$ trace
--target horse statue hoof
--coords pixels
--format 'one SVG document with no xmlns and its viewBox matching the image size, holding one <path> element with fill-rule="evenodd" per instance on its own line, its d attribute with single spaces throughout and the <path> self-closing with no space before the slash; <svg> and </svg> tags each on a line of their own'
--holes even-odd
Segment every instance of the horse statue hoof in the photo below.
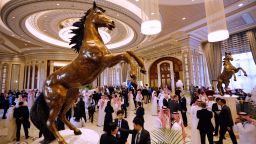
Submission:
<svg viewBox="0 0 256 144">
<path fill-rule="evenodd" d="M 57 143 L 62 144 L 68 144 L 64 141 L 60 141 Z"/>
<path fill-rule="evenodd" d="M 246 73 L 243 75 L 247 77 L 247 74 Z"/>
<path fill-rule="evenodd" d="M 79 129 L 78 131 L 74 131 L 74 134 L 77 135 L 81 135 L 82 133 Z"/>
<path fill-rule="evenodd" d="M 237 79 L 234 79 L 234 81 L 237 81 Z"/>
<path fill-rule="evenodd" d="M 145 69 L 141 69 L 140 72 L 144 74 L 146 74 L 146 70 Z"/>
</svg>

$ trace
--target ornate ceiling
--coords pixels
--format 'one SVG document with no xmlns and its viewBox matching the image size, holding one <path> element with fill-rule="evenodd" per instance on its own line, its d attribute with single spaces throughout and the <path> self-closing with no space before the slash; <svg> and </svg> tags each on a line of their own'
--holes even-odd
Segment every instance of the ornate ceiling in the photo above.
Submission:
<svg viewBox="0 0 256 144">
<path fill-rule="evenodd" d="M 76 20 L 82 16 L 84 12 L 92 6 L 92 0 L 1 0 L 0 5 L 1 10 L 0 31 L 0 54 L 16 54 L 39 53 L 54 53 L 59 52 L 71 53 L 68 43 L 69 31 L 70 27 Z M 141 21 L 140 12 L 140 4 L 139 0 L 97 0 L 97 4 L 105 9 L 107 14 L 116 22 L 116 28 L 111 32 L 105 29 L 100 30 L 106 41 L 106 46 L 114 52 L 122 51 L 128 49 L 134 49 L 140 52 L 148 52 L 159 47 L 179 47 L 178 39 L 182 36 L 193 35 L 202 40 L 206 40 L 207 32 L 203 0 L 160 0 L 160 11 L 163 24 L 163 29 L 161 33 L 154 37 L 146 37 L 140 33 L 140 25 Z M 228 26 L 231 33 L 254 27 L 256 23 L 256 4 L 255 0 L 224 0 Z M 240 2 L 244 5 L 239 7 Z M 164 41 L 168 38 L 168 42 Z"/>
</svg>

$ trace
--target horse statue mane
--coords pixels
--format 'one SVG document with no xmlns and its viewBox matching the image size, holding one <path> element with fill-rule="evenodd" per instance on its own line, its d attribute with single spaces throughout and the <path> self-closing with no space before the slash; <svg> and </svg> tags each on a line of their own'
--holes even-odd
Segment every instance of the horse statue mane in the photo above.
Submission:
<svg viewBox="0 0 256 144">
<path fill-rule="evenodd" d="M 247 76 L 246 72 L 240 67 L 237 68 L 231 64 L 233 63 L 229 62 L 234 60 L 233 59 L 231 52 L 225 52 L 225 56 L 223 60 L 223 66 L 224 68 L 221 74 L 219 75 L 217 81 L 218 79 L 217 88 L 219 92 L 219 94 L 223 96 L 224 94 L 224 90 L 222 86 L 223 83 L 225 86 L 225 90 L 228 94 L 229 92 L 228 87 L 230 82 L 230 78 L 231 79 L 233 75 L 234 77 L 234 81 L 238 80 L 236 78 L 235 72 L 236 74 L 240 69 L 244 74 L 244 76 Z"/>
<path fill-rule="evenodd" d="M 91 11 L 91 9 L 90 9 L 86 12 L 85 12 L 84 16 L 80 18 L 80 20 L 74 23 L 72 26 L 76 27 L 76 29 L 71 29 L 72 32 L 71 33 L 75 34 L 71 39 L 70 43 L 69 44 L 69 45 L 73 45 L 73 44 L 75 45 L 71 47 L 75 52 L 79 53 L 80 48 L 82 44 L 83 39 L 85 31 L 84 24 L 88 15 Z M 97 6 L 95 2 L 95 0 L 93 4 L 93 9 L 96 9 L 104 13 L 106 11 L 102 8 Z"/>
<path fill-rule="evenodd" d="M 56 139 L 59 144 L 66 144 L 66 142 L 59 132 L 55 123 L 56 119 L 58 118 L 72 130 L 73 130 L 75 135 L 80 135 L 82 132 L 67 120 L 66 113 L 76 101 L 79 96 L 79 87 L 92 83 L 106 68 L 111 67 L 123 61 L 129 64 L 131 69 L 130 74 L 132 84 L 136 89 L 137 69 L 140 66 L 142 74 L 146 72 L 144 62 L 132 51 L 128 51 L 117 53 L 111 53 L 105 45 L 98 31 L 98 27 L 106 27 L 110 30 L 116 27 L 114 21 L 109 17 L 104 14 L 105 10 L 97 6 L 94 1 L 93 7 L 89 9 L 81 19 L 72 25 L 78 28 L 71 31 L 76 35 L 70 39 L 72 47 L 78 54 L 76 58 L 69 64 L 54 72 L 47 77 L 44 83 L 41 95 L 37 98 L 30 111 L 30 118 L 33 124 L 43 133 L 44 139 L 39 143 L 47 144 Z"/>
</svg>

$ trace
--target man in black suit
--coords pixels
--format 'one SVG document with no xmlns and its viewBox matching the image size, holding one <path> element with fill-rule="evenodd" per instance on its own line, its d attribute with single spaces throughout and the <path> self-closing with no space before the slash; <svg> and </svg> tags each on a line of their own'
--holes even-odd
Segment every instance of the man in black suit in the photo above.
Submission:
<svg viewBox="0 0 256 144">
<path fill-rule="evenodd" d="M 222 99 L 218 101 L 218 104 L 221 105 L 221 109 L 222 108 L 219 116 L 220 124 L 220 135 L 219 139 L 218 144 L 222 144 L 223 143 L 223 139 L 226 132 L 228 131 L 233 144 L 237 144 L 237 141 L 232 128 L 234 124 L 231 113 L 230 109 L 227 105 L 226 107 L 226 100 L 224 99 Z"/>
<path fill-rule="evenodd" d="M 197 117 L 199 120 L 197 128 L 200 132 L 201 142 L 201 144 L 205 144 L 205 136 L 207 135 L 209 143 L 209 144 L 213 144 L 213 134 L 214 128 L 211 122 L 211 118 L 213 117 L 212 112 L 207 110 L 206 105 L 205 101 L 204 103 L 203 101 L 201 104 L 202 109 L 198 111 L 197 112 Z"/>
<path fill-rule="evenodd" d="M 133 120 L 134 128 L 132 135 L 132 140 L 131 144 L 151 144 L 150 133 L 146 130 L 143 128 L 143 122 L 140 118 L 136 118 Z"/>
<path fill-rule="evenodd" d="M 142 119 L 138 117 L 135 117 L 133 121 L 134 127 L 134 129 L 132 130 L 120 128 L 119 131 L 127 132 L 131 134 L 132 134 L 132 139 L 131 144 L 151 144 L 150 133 L 146 130 L 143 128 L 144 123 Z"/>
<path fill-rule="evenodd" d="M 145 102 L 146 105 L 148 102 L 148 98 L 149 96 L 148 91 L 146 87 L 144 87 L 141 92 L 142 96 L 143 94 L 143 98 Z"/>
<path fill-rule="evenodd" d="M 144 109 L 142 106 L 142 103 L 140 102 L 137 103 L 138 105 L 136 112 L 136 117 L 137 117 L 143 120 L 143 124 L 144 122 L 144 112 L 145 114 Z"/>
<path fill-rule="evenodd" d="M 168 107 L 170 110 L 170 115 L 172 119 L 172 113 L 174 112 L 178 112 L 179 108 L 179 100 L 177 95 L 175 95 L 174 94 L 173 99 L 169 99 L 168 102 Z"/>
<path fill-rule="evenodd" d="M 117 113 L 117 119 L 115 119 L 115 122 L 119 128 L 128 129 L 129 129 L 129 127 L 128 123 L 124 118 L 123 120 L 124 116 L 124 111 L 120 110 L 118 110 Z M 129 134 L 130 133 L 126 132 L 119 131 L 117 135 L 117 137 L 119 144 L 124 144 L 128 141 L 127 140 Z"/>
<path fill-rule="evenodd" d="M 80 116 L 77 116 L 83 118 L 85 122 L 87 122 L 85 110 L 85 102 L 84 102 L 82 97 L 80 97 L 80 99 L 76 105 L 75 110 L 75 112 L 76 110 L 78 115 Z"/>
<path fill-rule="evenodd" d="M 119 144 L 117 139 L 116 137 L 117 131 L 118 133 L 118 128 L 116 123 L 112 122 L 110 123 L 109 124 L 109 128 L 106 133 L 102 134 L 100 138 L 100 144 Z"/>
<path fill-rule="evenodd" d="M 186 114 L 187 110 L 186 104 L 187 104 L 186 98 L 183 93 L 182 95 L 181 93 L 182 96 L 180 100 L 179 106 L 181 113 L 183 121 L 185 127 L 187 127 L 187 118 Z"/>
<path fill-rule="evenodd" d="M 169 107 L 168 104 L 168 99 L 169 101 L 168 95 L 167 91 L 166 93 L 165 91 L 164 93 L 163 106 Z"/>
<path fill-rule="evenodd" d="M 9 102 L 8 98 L 10 98 L 5 94 L 7 96 L 4 97 L 3 104 L 4 113 L 3 114 L 2 119 L 6 119 L 6 115 L 10 105 Z"/>
<path fill-rule="evenodd" d="M 14 117 L 16 120 L 17 131 L 16 132 L 16 141 L 19 141 L 20 139 L 20 135 L 21 123 L 23 126 L 25 134 L 25 138 L 28 139 L 29 137 L 28 133 L 29 123 L 29 111 L 28 107 L 23 105 L 24 104 L 23 102 L 19 102 L 19 107 L 14 109 Z"/>
<path fill-rule="evenodd" d="M 216 104 L 215 102 L 212 106 L 212 110 L 214 114 L 215 126 L 214 132 L 214 136 L 218 136 L 219 126 L 219 116 L 221 108 L 219 104 L 218 106 L 218 101 L 222 98 L 217 97 L 216 100 Z"/>
</svg>

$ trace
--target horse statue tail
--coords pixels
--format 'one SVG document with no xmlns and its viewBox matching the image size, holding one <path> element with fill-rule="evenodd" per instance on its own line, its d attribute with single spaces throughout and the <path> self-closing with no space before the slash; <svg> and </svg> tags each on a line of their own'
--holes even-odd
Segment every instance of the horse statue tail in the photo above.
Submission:
<svg viewBox="0 0 256 144">
<path fill-rule="evenodd" d="M 55 138 L 52 132 L 48 129 L 47 125 L 47 121 L 49 116 L 49 112 L 50 112 L 49 108 L 46 103 L 44 98 L 44 94 L 42 92 L 38 97 L 35 102 L 31 108 L 30 113 L 30 118 L 32 122 L 40 131 L 40 133 L 42 133 L 44 137 L 44 138 L 48 138 L 46 139 L 44 139 L 42 143 L 48 143 L 55 139 Z"/>
</svg>

